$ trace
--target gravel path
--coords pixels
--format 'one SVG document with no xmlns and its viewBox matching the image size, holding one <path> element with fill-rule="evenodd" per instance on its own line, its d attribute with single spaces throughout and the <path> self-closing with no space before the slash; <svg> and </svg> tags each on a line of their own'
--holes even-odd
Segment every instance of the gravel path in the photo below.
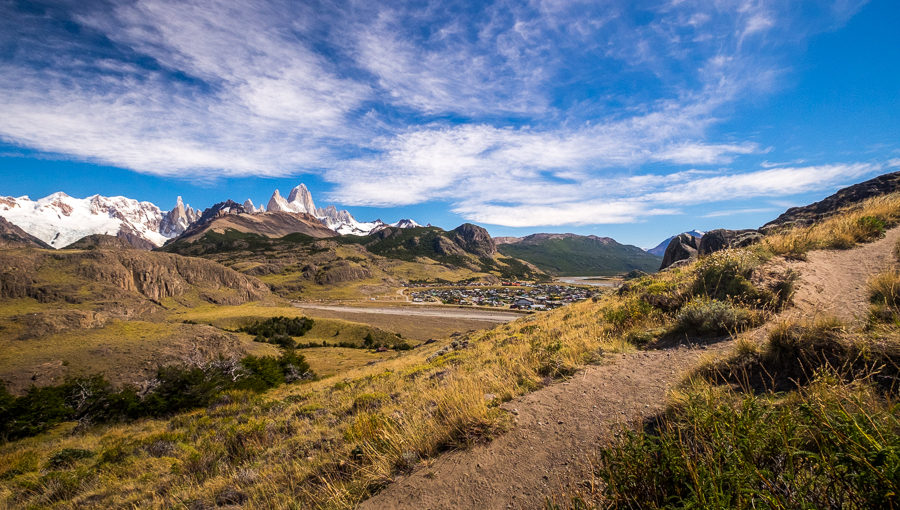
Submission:
<svg viewBox="0 0 900 510">
<path fill-rule="evenodd" d="M 523 314 L 511 312 L 507 312 L 483 310 L 470 310 L 450 307 L 444 308 L 409 306 L 379 307 L 361 307 L 334 305 L 323 305 L 308 303 L 295 303 L 294 306 L 303 309 L 331 311 L 345 313 L 374 314 L 452 318 L 464 319 L 502 323 L 509 322 L 521 318 Z"/>
</svg>

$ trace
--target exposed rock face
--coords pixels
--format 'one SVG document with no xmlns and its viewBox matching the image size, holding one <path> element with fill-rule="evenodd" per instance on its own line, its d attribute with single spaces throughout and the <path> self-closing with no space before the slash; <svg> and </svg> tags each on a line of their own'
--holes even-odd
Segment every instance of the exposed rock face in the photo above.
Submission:
<svg viewBox="0 0 900 510">
<path fill-rule="evenodd" d="M 647 252 L 660 257 L 664 256 L 666 248 L 668 247 L 668 244 L 677 236 L 671 236 L 653 248 L 646 250 Z M 704 234 L 704 232 L 696 230 L 692 230 L 682 233 L 688 234 L 696 238 L 701 238 Z"/>
<path fill-rule="evenodd" d="M 265 209 L 269 212 L 293 212 L 286 199 L 280 195 L 280 191 L 276 189 L 270 199 Z"/>
<path fill-rule="evenodd" d="M 470 223 L 466 223 L 449 232 L 449 238 L 466 251 L 480 257 L 492 257 L 497 251 L 496 244 L 485 229 L 479 226 Z"/>
<path fill-rule="evenodd" d="M 699 255 L 706 255 L 729 248 L 737 248 L 747 246 L 756 242 L 762 239 L 762 235 L 757 230 L 751 229 L 739 230 L 718 229 L 707 232 L 700 240 L 698 251 Z"/>
<path fill-rule="evenodd" d="M 15 247 L 24 247 L 51 248 L 51 246 L 37 238 L 29 234 L 17 226 L 0 217 L 0 248 Z"/>
<path fill-rule="evenodd" d="M 323 285 L 332 284 L 369 278 L 371 274 L 369 270 L 357 264 L 346 261 L 338 261 L 315 272 L 315 283 Z"/>
<path fill-rule="evenodd" d="M 780 228 L 795 225 L 805 226 L 816 222 L 835 213 L 841 209 L 858 203 L 872 197 L 883 195 L 900 190 L 900 172 L 894 172 L 879 176 L 870 180 L 841 189 L 836 193 L 818 202 L 806 206 L 791 208 L 774 220 L 761 227 L 762 232 L 767 233 Z"/>
<path fill-rule="evenodd" d="M 280 194 L 279 190 L 276 189 L 269 201 L 267 207 L 267 211 L 272 212 L 283 212 L 302 213 L 316 215 L 317 211 L 310 192 L 303 183 L 292 189 L 286 201 Z"/>
<path fill-rule="evenodd" d="M 25 332 L 18 339 L 37 338 L 56 333 L 76 329 L 91 329 L 101 327 L 107 323 L 109 316 L 100 312 L 81 310 L 49 310 L 37 313 L 31 313 L 15 317 L 15 321 L 24 325 Z"/>
<path fill-rule="evenodd" d="M 294 212 L 307 213 L 307 214 L 316 215 L 316 208 L 310 193 L 304 184 L 300 184 L 292 189 L 288 197 L 288 203 L 293 205 L 296 209 Z"/>
<path fill-rule="evenodd" d="M 466 251 L 455 242 L 443 236 L 438 236 L 434 238 L 434 244 L 433 249 L 438 255 L 447 256 L 463 255 Z"/>
<path fill-rule="evenodd" d="M 244 209 L 247 213 L 251 213 L 262 212 L 255 207 L 251 199 L 247 198 L 245 201 L 242 205 Z"/>
<path fill-rule="evenodd" d="M 18 253 L 0 253 L 0 298 L 15 298 L 30 297 L 42 302 L 108 302 L 111 308 L 119 310 L 126 305 L 132 308 L 121 313 L 127 315 L 141 314 L 154 307 L 145 300 L 154 302 L 195 292 L 206 301 L 223 304 L 240 304 L 247 301 L 261 299 L 269 295 L 268 287 L 255 278 L 247 276 L 208 260 L 164 253 L 135 250 L 114 250 L 99 249 L 82 251 Z"/>
<path fill-rule="evenodd" d="M 185 231 L 193 223 L 199 219 L 199 213 L 189 206 L 185 207 L 181 196 L 178 196 L 175 207 L 164 216 L 161 220 L 159 230 L 162 235 L 168 238 L 176 237 Z"/>
<path fill-rule="evenodd" d="M 671 266 L 675 263 L 682 260 L 689 260 L 697 257 L 699 246 L 699 240 L 691 235 L 684 233 L 677 236 L 671 240 L 664 254 L 660 269 L 661 270 Z"/>
</svg>

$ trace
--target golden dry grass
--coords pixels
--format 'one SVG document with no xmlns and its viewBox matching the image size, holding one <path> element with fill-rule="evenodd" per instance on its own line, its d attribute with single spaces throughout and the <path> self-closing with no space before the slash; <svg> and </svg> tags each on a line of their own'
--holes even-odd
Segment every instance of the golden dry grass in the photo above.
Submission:
<svg viewBox="0 0 900 510">
<path fill-rule="evenodd" d="M 900 223 L 900 193 L 894 193 L 869 199 L 859 204 L 848 208 L 839 214 L 807 227 L 796 227 L 766 236 L 761 245 L 776 255 L 781 255 L 793 258 L 802 258 L 807 251 L 818 249 L 848 249 L 859 243 L 877 238 L 885 229 Z"/>
<path fill-rule="evenodd" d="M 274 508 L 317 507 L 346 508 L 420 459 L 477 442 L 506 427 L 506 416 L 497 409 L 499 403 L 541 386 L 548 378 L 572 373 L 581 365 L 599 359 L 601 350 L 620 350 L 629 348 L 597 316 L 598 303 L 584 302 L 538 317 L 534 316 L 470 336 L 465 344 L 429 361 L 428 357 L 449 344 L 442 342 L 335 377 L 307 384 L 284 387 L 261 396 L 239 393 L 228 395 L 221 405 L 165 420 L 147 420 L 125 425 L 97 427 L 72 436 L 65 425 L 44 435 L 0 446 L 0 489 L 8 506 L 92 506 L 117 507 L 135 505 L 162 507 L 185 505 L 195 500 L 211 503 L 231 488 L 244 495 L 251 506 Z M 63 448 L 83 448 L 96 454 L 63 470 L 46 469 L 48 458 Z"/>
<path fill-rule="evenodd" d="M 166 420 L 143 420 L 129 424 L 94 427 L 76 431 L 70 423 L 47 433 L 0 446 L 0 501 L 8 507 L 190 507 L 237 501 L 252 508 L 350 508 L 420 460 L 485 440 L 509 425 L 508 417 L 497 405 L 576 371 L 581 365 L 602 359 L 602 352 L 633 349 L 627 338 L 655 338 L 673 326 L 673 310 L 685 302 L 702 262 L 631 282 L 623 296 L 610 295 L 526 318 L 492 329 L 425 346 L 412 351 L 315 382 L 280 387 L 265 394 L 229 393 L 208 409 L 178 415 Z M 839 230 L 841 218 L 834 218 L 828 226 L 782 233 L 781 241 L 765 245 L 778 254 L 778 246 L 811 248 L 825 242 L 826 233 Z M 95 454 L 61 469 L 48 466 L 50 457 L 65 448 L 82 448 Z M 235 311 L 212 308 L 181 316 L 218 321 L 235 320 Z M 848 215 L 868 216 L 880 207 L 874 201 Z M 275 307 L 265 312 L 254 308 L 250 315 L 261 313 L 283 314 Z M 804 239 L 802 243 L 789 240 L 788 235 Z"/>
</svg>

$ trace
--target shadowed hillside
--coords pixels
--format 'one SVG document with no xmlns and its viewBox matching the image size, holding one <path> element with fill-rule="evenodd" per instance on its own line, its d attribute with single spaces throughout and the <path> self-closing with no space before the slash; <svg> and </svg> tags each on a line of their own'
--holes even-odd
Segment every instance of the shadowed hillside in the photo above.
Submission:
<svg viewBox="0 0 900 510">
<path fill-rule="evenodd" d="M 621 244 L 610 238 L 569 234 L 534 234 L 523 238 L 503 238 L 504 242 L 498 245 L 499 251 L 505 255 L 527 261 L 544 271 L 557 276 L 610 276 L 636 270 L 652 273 L 658 269 L 661 258 L 634 246 Z"/>
</svg>

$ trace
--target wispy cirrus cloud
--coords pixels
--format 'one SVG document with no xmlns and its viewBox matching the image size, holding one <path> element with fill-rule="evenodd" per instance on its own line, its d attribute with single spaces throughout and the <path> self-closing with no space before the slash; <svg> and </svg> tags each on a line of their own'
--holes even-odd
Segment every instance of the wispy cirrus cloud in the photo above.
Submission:
<svg viewBox="0 0 900 510">
<path fill-rule="evenodd" d="M 254 175 L 277 176 L 317 173 L 335 186 L 330 197 L 347 205 L 394 206 L 441 200 L 450 202 L 455 212 L 471 220 L 515 226 L 618 222 L 674 212 L 692 200 L 788 195 L 878 170 L 874 163 L 774 167 L 766 170 L 732 166 L 742 158 L 768 151 L 751 137 L 711 135 L 737 101 L 772 90 L 786 69 L 780 52 L 809 34 L 846 21 L 863 2 L 845 2 L 801 19 L 784 3 L 752 0 L 646 2 L 528 1 L 459 2 L 433 1 L 384 3 L 347 0 L 237 2 L 230 0 L 110 0 L 98 3 L 67 2 L 30 10 L 7 4 L 0 8 L 0 43 L 11 49 L 0 61 L 0 138 L 26 147 L 153 174 L 193 179 Z"/>
</svg>

